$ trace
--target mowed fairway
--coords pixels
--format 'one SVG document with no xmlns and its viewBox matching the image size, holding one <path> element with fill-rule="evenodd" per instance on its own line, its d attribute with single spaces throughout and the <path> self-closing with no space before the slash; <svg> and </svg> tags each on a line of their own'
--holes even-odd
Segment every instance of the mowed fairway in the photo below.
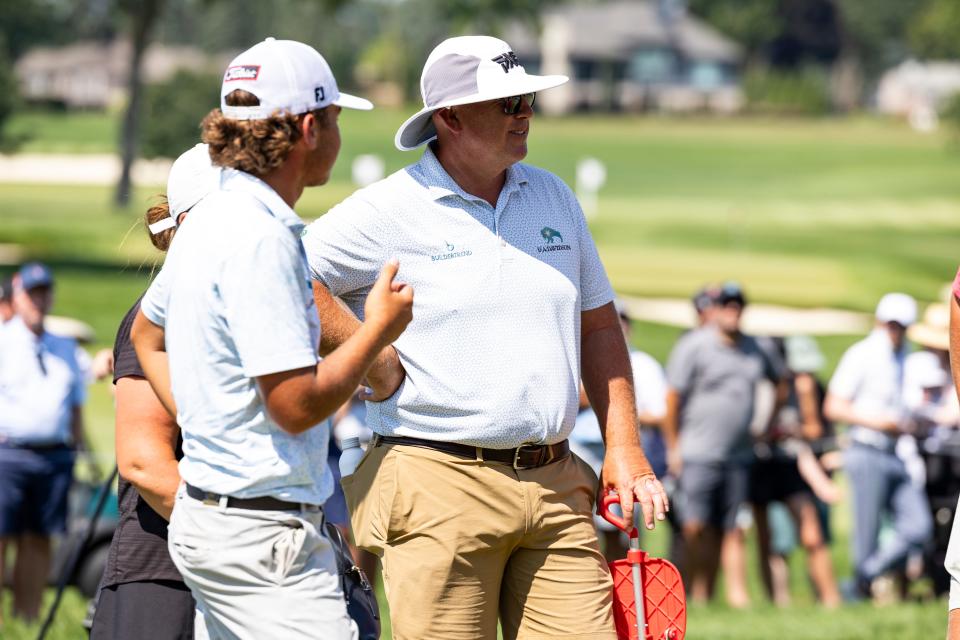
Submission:
<svg viewBox="0 0 960 640">
<path fill-rule="evenodd" d="M 960 258 L 960 154 L 949 146 L 946 135 L 920 136 L 895 123 L 864 119 L 811 121 L 688 120 L 582 117 L 538 120 L 532 126 L 529 161 L 556 172 L 572 186 L 577 160 L 590 155 L 604 162 L 609 174 L 591 227 L 616 290 L 629 294 L 685 297 L 704 282 L 737 278 L 753 299 L 799 306 L 826 306 L 869 311 L 884 291 L 903 290 L 929 302 L 953 275 Z M 110 207 L 111 189 L 98 186 L 0 185 L 0 244 L 18 245 L 27 256 L 49 260 L 60 278 L 55 313 L 77 317 L 94 325 L 99 347 L 111 343 L 119 318 L 145 286 L 157 258 L 136 218 L 161 187 L 137 189 L 132 208 L 118 213 Z M 878 610 L 863 606 L 827 614 L 812 606 L 798 556 L 794 563 L 800 605 L 784 613 L 768 607 L 742 614 L 719 607 L 692 611 L 690 638 L 853 638 L 928 639 L 943 635 L 944 604 L 940 602 Z M 391 147 L 395 128 L 408 114 L 383 110 L 370 113 L 344 112 L 341 118 L 344 146 L 330 186 L 307 191 L 298 209 L 304 218 L 315 218 L 351 192 L 349 164 L 361 152 L 383 155 L 389 172 L 416 159 L 417 153 L 401 153 Z M 37 136 L 27 149 L 83 153 L 111 148 L 101 136 L 116 129 L 93 118 L 65 122 L 35 115 L 28 123 Z M 95 447 L 112 461 L 112 407 L 106 384 L 94 386 L 87 415 Z M 644 324 L 637 327 L 636 344 L 663 360 L 678 332 L 677 328 Z M 841 576 L 847 571 L 847 521 L 840 516 L 834 550 Z M 831 363 L 856 337 L 842 335 L 821 341 Z M 66 614 L 82 618 L 82 607 L 72 599 Z M 661 550 L 666 539 L 657 534 L 647 542 Z M 0 271 L 8 273 L 14 265 L 0 263 Z"/>
</svg>

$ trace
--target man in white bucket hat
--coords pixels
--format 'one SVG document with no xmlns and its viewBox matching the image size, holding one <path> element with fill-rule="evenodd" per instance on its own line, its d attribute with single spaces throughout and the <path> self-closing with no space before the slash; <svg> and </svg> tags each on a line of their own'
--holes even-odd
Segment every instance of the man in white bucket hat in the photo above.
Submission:
<svg viewBox="0 0 960 640">
<path fill-rule="evenodd" d="M 412 290 L 392 281 L 398 265 L 388 259 L 367 300 L 367 322 L 335 353 L 318 363 L 319 325 L 300 237 L 304 224 L 292 209 L 305 188 L 326 183 L 340 147 L 339 107 L 371 108 L 367 101 L 340 93 L 327 63 L 317 51 L 303 43 L 269 38 L 236 57 L 224 74 L 220 109 L 212 110 L 203 121 L 202 136 L 214 164 L 222 168 L 218 188 L 194 205 L 172 244 L 161 274 L 144 296 L 131 333 L 138 357 L 152 387 L 181 427 L 184 455 L 178 466 L 183 483 L 177 493 L 168 528 L 168 551 L 197 602 L 195 625 L 198 638 L 305 638 L 356 639 L 358 630 L 347 614 L 333 546 L 323 533 L 323 504 L 333 491 L 333 479 L 327 464 L 328 428 L 324 420 L 349 398 L 377 354 L 392 342 L 411 318 Z"/>
<path fill-rule="evenodd" d="M 569 453 L 567 437 L 576 421 L 580 373 L 604 431 L 607 451 L 601 488 L 620 491 L 629 517 L 638 499 L 648 528 L 665 515 L 667 499 L 640 446 L 630 364 L 611 289 L 579 205 L 569 188 L 551 173 L 524 164 L 536 92 L 563 84 L 567 77 L 528 75 L 506 41 L 471 35 L 444 40 L 429 56 L 420 82 L 425 108 L 401 125 L 395 144 L 403 151 L 429 144 L 418 162 L 358 192 L 308 227 L 303 241 L 313 273 L 324 336 L 320 351 L 333 348 L 357 323 L 330 298 L 337 295 L 359 316 L 382 256 L 399 256 L 404 280 L 416 287 L 415 321 L 371 373 L 367 417 L 375 437 L 354 473 L 342 479 L 358 544 L 382 556 L 394 638 L 496 639 L 498 616 L 506 638 L 615 638 L 611 609 L 611 582 L 591 519 L 598 480 L 588 465 Z"/>
</svg>

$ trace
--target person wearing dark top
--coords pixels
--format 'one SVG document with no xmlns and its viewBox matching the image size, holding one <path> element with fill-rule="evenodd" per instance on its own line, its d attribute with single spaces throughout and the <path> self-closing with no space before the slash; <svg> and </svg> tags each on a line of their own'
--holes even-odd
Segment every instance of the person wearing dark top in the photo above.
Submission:
<svg viewBox="0 0 960 640">
<path fill-rule="evenodd" d="M 180 478 L 177 465 L 182 453 L 179 427 L 154 394 L 145 376 L 130 340 L 130 329 L 140 305 L 139 298 L 120 324 L 114 347 L 114 383 L 116 387 L 116 448 L 119 471 L 118 492 L 120 517 L 111 545 L 91 631 L 91 639 L 185 640 L 194 638 L 195 602 L 170 557 L 167 544 L 167 526 Z M 219 170 L 211 165 L 206 145 L 197 145 L 174 162 L 168 181 L 167 199 L 146 212 L 145 219 L 153 245 L 162 251 L 167 250 L 178 225 L 187 211 L 219 183 Z"/>
</svg>

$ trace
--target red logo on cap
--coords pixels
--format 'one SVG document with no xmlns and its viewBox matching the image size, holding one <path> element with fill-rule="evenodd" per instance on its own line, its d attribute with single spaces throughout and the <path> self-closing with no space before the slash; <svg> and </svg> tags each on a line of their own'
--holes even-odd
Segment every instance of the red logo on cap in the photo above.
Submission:
<svg viewBox="0 0 960 640">
<path fill-rule="evenodd" d="M 240 65 L 229 67 L 226 71 L 224 77 L 224 82 L 237 81 L 250 81 L 257 80 L 260 69 L 260 65 Z"/>
</svg>

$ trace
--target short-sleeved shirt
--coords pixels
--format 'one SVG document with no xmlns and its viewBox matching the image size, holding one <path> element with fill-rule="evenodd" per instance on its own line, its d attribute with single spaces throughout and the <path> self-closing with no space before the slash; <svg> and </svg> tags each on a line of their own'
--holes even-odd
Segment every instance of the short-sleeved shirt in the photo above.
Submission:
<svg viewBox="0 0 960 640">
<path fill-rule="evenodd" d="M 877 328 L 864 339 L 851 346 L 843 355 L 828 386 L 829 393 L 852 402 L 854 410 L 861 415 L 870 415 L 885 419 L 899 419 L 904 411 L 904 389 L 906 348 L 896 351 L 885 329 Z M 862 425 L 850 425 L 850 435 L 853 440 L 893 450 L 898 435 L 886 434 Z"/>
<path fill-rule="evenodd" d="M 221 174 L 221 189 L 196 204 L 172 242 L 163 269 L 142 300 L 141 308 L 148 320 L 165 327 L 172 388 L 184 443 L 179 473 L 186 482 L 207 491 L 242 498 L 269 496 L 293 502 L 322 504 L 332 492 L 332 477 L 327 467 L 328 428 L 324 422 L 296 436 L 286 432 L 269 416 L 256 381 L 257 376 L 315 366 L 318 360 L 319 322 L 300 236 L 304 223 L 273 189 L 259 179 L 240 171 L 226 170 Z"/>
<path fill-rule="evenodd" d="M 681 395 L 679 443 L 681 457 L 685 460 L 701 462 L 715 462 L 731 460 L 749 460 L 751 456 L 750 426 L 753 418 L 757 385 L 764 379 L 777 381 L 784 376 L 784 367 L 776 357 L 762 349 L 752 336 L 740 335 L 734 344 L 725 341 L 716 327 L 706 326 L 684 334 L 674 347 L 667 364 L 667 383 Z"/>
<path fill-rule="evenodd" d="M 578 405 L 581 312 L 612 302 L 613 294 L 577 200 L 565 184 L 549 172 L 523 164 L 511 165 L 495 207 L 462 189 L 445 171 L 429 147 L 420 161 L 352 195 L 308 227 L 303 240 L 314 277 L 362 318 L 364 301 L 385 261 L 396 256 L 400 263 L 398 280 L 414 286 L 414 319 L 394 345 L 407 374 L 399 390 L 384 402 L 368 404 L 367 425 L 381 435 L 409 436 L 502 449 L 529 443 L 554 443 L 565 439 L 573 427 Z"/>
<path fill-rule="evenodd" d="M 45 332 L 38 336 L 29 330 L 20 318 L 14 317 L 0 332 L 0 439 L 13 443 L 32 445 L 66 444 L 72 441 L 72 421 L 74 409 L 82 404 L 85 398 L 85 381 L 76 359 L 77 344 L 74 339 Z"/>
<path fill-rule="evenodd" d="M 114 533 L 101 586 L 106 587 L 130 582 L 159 580 L 172 581 L 182 581 L 182 577 L 171 560 L 167 546 L 167 521 L 150 507 L 131 483 L 121 474 L 118 481 L 119 520 Z M 139 299 L 122 320 L 114 344 L 114 383 L 125 377 L 144 378 L 144 374 L 130 339 L 130 332 L 133 321 L 139 306 Z M 178 460 L 183 456 L 179 436 L 175 453 Z"/>
</svg>

